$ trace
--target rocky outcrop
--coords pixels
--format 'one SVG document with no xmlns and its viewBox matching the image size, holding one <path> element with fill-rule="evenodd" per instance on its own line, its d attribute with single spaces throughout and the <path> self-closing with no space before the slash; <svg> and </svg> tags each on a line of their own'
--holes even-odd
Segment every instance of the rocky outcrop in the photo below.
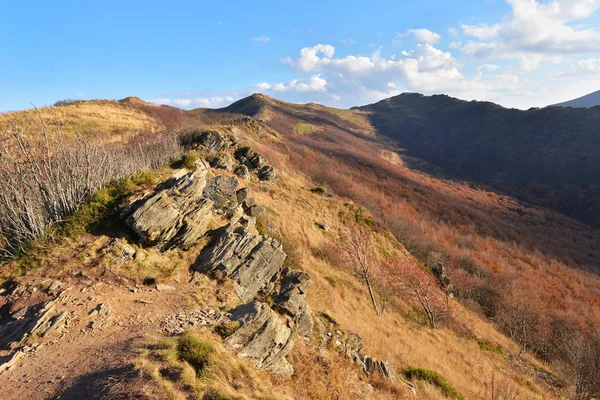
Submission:
<svg viewBox="0 0 600 400">
<path fill-rule="evenodd" d="M 359 365 L 360 365 L 364 372 L 368 374 L 379 374 L 388 379 L 393 379 L 394 377 L 393 371 L 391 367 L 387 361 L 378 360 L 370 356 L 366 355 L 355 355 L 352 360 Z"/>
<path fill-rule="evenodd" d="M 239 323 L 240 327 L 233 334 L 226 338 L 226 342 L 243 358 L 247 358 L 260 368 L 292 375 L 293 369 L 285 357 L 292 348 L 294 343 L 291 329 L 287 327 L 283 319 L 266 304 L 254 301 L 240 306 L 230 312 L 229 317 L 231 321 Z"/>
<path fill-rule="evenodd" d="M 283 277 L 281 284 L 279 295 L 275 299 L 275 307 L 277 311 L 288 315 L 293 319 L 296 330 L 299 335 L 310 338 L 313 330 L 313 321 L 306 303 L 305 298 L 306 293 L 310 284 L 310 277 L 306 272 L 294 271 L 287 268 L 283 272 Z"/>
<path fill-rule="evenodd" d="M 43 337 L 52 332 L 59 331 L 67 324 L 72 314 L 68 312 L 56 312 L 56 306 L 64 301 L 67 292 L 63 291 L 56 298 L 37 304 L 23 307 L 11 313 L 6 317 L 2 319 L 2 323 L 0 326 L 0 349 L 13 349 L 22 346 L 30 337 Z"/>
<path fill-rule="evenodd" d="M 318 327 L 321 334 L 320 337 L 322 347 L 331 348 L 346 357 L 350 359 L 362 369 L 366 374 L 379 374 L 388 379 L 395 379 L 391 365 L 386 361 L 378 360 L 368 355 L 362 354 L 363 342 L 361 337 L 356 333 L 344 331 L 331 317 L 325 314 L 320 314 L 318 320 Z"/>
<path fill-rule="evenodd" d="M 214 130 L 210 130 L 201 133 L 194 138 L 196 144 L 198 144 L 213 152 L 220 152 L 225 150 L 237 144 L 237 140 L 227 136 L 218 131 Z"/>
<path fill-rule="evenodd" d="M 205 234 L 212 216 L 213 200 L 202 195 L 205 188 L 207 168 L 201 163 L 194 173 L 187 173 L 183 170 L 179 171 L 171 178 L 157 187 L 154 193 L 149 197 L 137 200 L 124 209 L 121 215 L 127 225 L 132 228 L 145 244 L 157 246 L 162 249 L 177 247 L 184 249 L 188 248 L 201 237 Z"/>
<path fill-rule="evenodd" d="M 275 239 L 260 235 L 255 227 L 255 218 L 244 216 L 230 222 L 224 229 L 214 245 L 201 254 L 197 268 L 202 272 L 213 271 L 218 272 L 232 279 L 236 284 L 236 292 L 242 302 L 247 302 L 251 300 L 261 291 L 269 291 L 274 285 L 273 281 L 279 274 L 286 256 L 280 243 Z"/>
<path fill-rule="evenodd" d="M 234 177 L 228 177 L 220 175 L 208 180 L 203 190 L 203 196 L 212 201 L 213 209 L 218 212 L 229 213 L 233 211 L 239 205 L 237 197 L 238 180 Z"/>
<path fill-rule="evenodd" d="M 274 181 L 276 178 L 276 174 L 273 168 L 264 157 L 249 147 L 241 147 L 235 151 L 234 155 L 239 162 L 250 170 L 256 172 L 260 180 L 269 181 Z"/>
</svg>

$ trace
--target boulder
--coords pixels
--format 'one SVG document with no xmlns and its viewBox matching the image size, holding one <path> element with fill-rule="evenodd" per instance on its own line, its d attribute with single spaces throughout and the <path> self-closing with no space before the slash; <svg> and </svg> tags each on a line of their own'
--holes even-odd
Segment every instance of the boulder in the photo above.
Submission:
<svg viewBox="0 0 600 400">
<path fill-rule="evenodd" d="M 238 206 L 237 195 L 238 180 L 234 177 L 216 176 L 208 181 L 203 191 L 203 196 L 208 199 L 212 200 L 213 208 L 214 210 L 219 212 L 230 213 Z"/>
<path fill-rule="evenodd" d="M 209 199 L 203 197 L 203 190 L 206 184 L 206 170 L 202 168 L 192 173 L 184 173 L 180 171 L 164 183 L 158 186 L 154 194 L 149 197 L 137 200 L 124 209 L 121 215 L 127 225 L 132 228 L 146 245 L 155 245 L 163 249 L 178 247 L 186 249 L 205 234 L 212 215 L 213 202 Z"/>
<path fill-rule="evenodd" d="M 229 317 L 231 321 L 239 322 L 240 326 L 233 334 L 226 338 L 226 342 L 237 352 L 239 357 L 246 358 L 262 369 L 292 375 L 293 369 L 285 357 L 292 348 L 294 343 L 291 330 L 286 325 L 282 318 L 265 304 L 258 302 L 251 302 L 240 306 L 231 311 Z"/>
<path fill-rule="evenodd" d="M 283 271 L 283 278 L 281 282 L 280 294 L 275 298 L 275 306 L 277 310 L 292 317 L 298 334 L 309 338 L 312 334 L 313 328 L 313 321 L 307 304 L 305 300 L 306 293 L 310 284 L 310 277 L 306 272 L 294 271 L 287 268 Z"/>
<path fill-rule="evenodd" d="M 391 367 L 388 362 L 379 360 L 367 355 L 359 355 L 354 361 L 361 366 L 364 372 L 368 374 L 379 374 L 388 379 L 393 379 L 394 377 L 393 371 Z"/>
<path fill-rule="evenodd" d="M 246 198 L 242 204 L 242 207 L 246 215 L 250 216 L 251 217 L 258 218 L 262 213 L 264 210 L 262 207 L 257 205 L 256 202 L 255 198 Z"/>
<path fill-rule="evenodd" d="M 271 165 L 265 165 L 257 171 L 258 178 L 263 181 L 275 181 L 276 177 L 276 173 L 274 169 Z"/>
<path fill-rule="evenodd" d="M 272 279 L 279 274 L 286 256 L 280 243 L 275 239 L 263 236 L 258 233 L 254 225 L 255 221 L 253 218 L 242 217 L 237 220 L 232 220 L 224 229 L 214 245 L 201 254 L 197 268 L 203 271 L 216 271 L 231 278 L 236 284 L 236 292 L 239 298 L 244 302 L 250 301 L 263 289 L 271 287 Z"/>
<path fill-rule="evenodd" d="M 224 154 L 221 156 L 215 157 L 211 160 L 210 165 L 214 168 L 226 170 L 226 171 L 231 172 L 233 171 L 234 163 L 234 161 L 230 154 Z"/>
<path fill-rule="evenodd" d="M 234 171 L 235 174 L 241 178 L 245 180 L 249 180 L 250 179 L 250 175 L 249 170 L 245 165 L 241 165 L 237 167 L 236 167 Z"/>
</svg>

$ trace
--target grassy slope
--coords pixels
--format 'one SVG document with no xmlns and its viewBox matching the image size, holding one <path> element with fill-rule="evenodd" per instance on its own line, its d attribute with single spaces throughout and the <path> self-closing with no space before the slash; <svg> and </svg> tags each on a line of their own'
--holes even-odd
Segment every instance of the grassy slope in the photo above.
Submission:
<svg viewBox="0 0 600 400">
<path fill-rule="evenodd" d="M 121 101 L 103 100 L 79 101 L 62 106 L 57 106 L 0 114 L 0 133 L 5 134 L 13 125 L 17 125 L 29 134 L 37 134 L 41 120 L 48 125 L 58 126 L 62 132 L 73 137 L 77 132 L 84 133 L 99 133 L 110 136 L 110 140 L 117 141 L 121 138 L 130 136 L 142 132 L 154 131 L 160 128 L 162 124 L 159 120 L 140 110 L 137 106 L 144 104 L 150 107 L 158 107 L 134 98 L 128 98 Z"/>
</svg>

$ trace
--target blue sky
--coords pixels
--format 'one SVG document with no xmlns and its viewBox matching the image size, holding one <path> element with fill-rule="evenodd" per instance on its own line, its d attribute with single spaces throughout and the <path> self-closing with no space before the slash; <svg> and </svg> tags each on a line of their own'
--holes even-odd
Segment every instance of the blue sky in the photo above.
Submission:
<svg viewBox="0 0 600 400">
<path fill-rule="evenodd" d="M 39 1 L 16 0 L 3 4 L 0 31 L 0 112 L 50 104 L 61 99 L 121 98 L 134 95 L 149 101 L 186 108 L 223 106 L 255 91 L 290 101 L 301 102 L 313 101 L 339 107 L 365 104 L 406 91 L 445 93 L 466 99 L 491 100 L 506 106 L 523 108 L 545 105 L 579 96 L 600 88 L 600 0 L 557 0 L 550 2 L 530 0 L 504 0 L 338 1 L 239 1 L 221 2 L 181 1 Z"/>
</svg>

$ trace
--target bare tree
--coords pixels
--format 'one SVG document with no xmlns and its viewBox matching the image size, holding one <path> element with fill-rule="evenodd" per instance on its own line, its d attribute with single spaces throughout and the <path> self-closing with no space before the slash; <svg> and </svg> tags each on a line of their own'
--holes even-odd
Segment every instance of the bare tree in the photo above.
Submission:
<svg viewBox="0 0 600 400">
<path fill-rule="evenodd" d="M 445 295 L 438 286 L 436 281 L 432 275 L 428 272 L 416 265 L 410 259 L 398 259 L 391 263 L 388 268 L 390 275 L 391 284 L 398 290 L 407 295 L 418 302 L 424 313 L 431 328 L 435 328 L 440 320 L 449 315 L 449 304 Z"/>
<path fill-rule="evenodd" d="M 574 385 L 575 398 L 581 400 L 600 397 L 600 331 L 585 333 L 578 331 L 573 331 L 569 332 L 564 332 L 560 341 L 560 346 L 563 358 L 567 364 L 567 374 Z"/>
<path fill-rule="evenodd" d="M 370 232 L 361 227 L 354 227 L 340 230 L 340 241 L 337 247 L 344 263 L 348 265 L 356 276 L 366 284 L 372 305 L 376 313 L 381 316 L 385 309 L 385 300 L 382 295 L 382 308 L 378 306 L 376 298 L 376 282 L 380 267 L 378 263 L 373 249 L 373 245 Z"/>
</svg>

